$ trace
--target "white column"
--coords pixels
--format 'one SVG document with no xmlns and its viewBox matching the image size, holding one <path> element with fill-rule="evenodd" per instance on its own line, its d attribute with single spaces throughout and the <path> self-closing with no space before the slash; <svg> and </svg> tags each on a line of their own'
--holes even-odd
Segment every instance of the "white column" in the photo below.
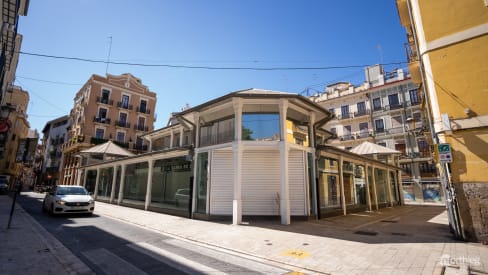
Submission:
<svg viewBox="0 0 488 275">
<path fill-rule="evenodd" d="M 182 126 L 180 129 L 180 136 L 179 145 L 180 147 L 183 146 L 184 136 L 184 129 Z"/>
<path fill-rule="evenodd" d="M 118 197 L 117 204 L 120 204 L 122 201 L 123 197 L 123 193 L 125 181 L 125 178 L 126 164 L 122 164 L 121 171 L 121 175 L 119 191 Z"/>
<path fill-rule="evenodd" d="M 147 187 L 145 201 L 145 210 L 148 210 L 151 200 L 152 180 L 153 174 L 153 162 L 155 162 L 151 159 L 149 160 L 148 161 L 148 168 L 147 183 Z"/>
<path fill-rule="evenodd" d="M 346 204 L 345 192 L 344 187 L 343 166 L 343 157 L 341 154 L 339 157 L 339 177 L 341 189 L 342 205 L 343 211 L 343 213 L 344 217 L 347 213 Z"/>
<path fill-rule="evenodd" d="M 281 180 L 280 210 L 281 218 L 281 224 L 289 225 L 291 222 L 289 192 L 288 159 L 289 151 L 287 140 L 286 141 L 287 133 L 286 122 L 288 105 L 288 101 L 284 99 L 281 99 L 279 109 L 280 107 L 280 117 L 281 133 L 280 150 Z"/>
<path fill-rule="evenodd" d="M 113 172 L 112 185 L 111 193 L 109 202 L 112 203 L 113 203 L 113 202 L 115 195 L 116 178 L 117 174 L 117 166 L 116 164 L 113 168 Z"/>
<path fill-rule="evenodd" d="M 84 171 L 83 184 L 81 184 L 83 185 L 79 184 L 84 187 L 86 186 L 86 182 L 88 171 L 86 168 Z"/>
<path fill-rule="evenodd" d="M 312 197 L 311 201 L 309 201 L 309 205 L 310 204 L 314 207 L 313 212 L 317 215 L 317 219 L 321 219 L 318 216 L 318 207 L 317 196 L 316 196 L 318 191 L 316 188 L 316 179 L 317 175 L 316 166 L 316 161 L 315 131 L 314 127 L 315 121 L 316 120 L 315 113 L 310 113 L 309 136 L 309 147 L 312 148 L 312 163 L 311 165 L 308 161 L 308 154 L 307 157 L 307 164 L 312 166 L 310 167 L 312 176 L 310 180 L 313 181 L 308 185 L 311 186 L 311 187 L 309 191 L 313 195 L 311 196 L 307 196 L 307 200 L 311 197 Z M 309 209 L 311 208 L 310 206 Z"/>
<path fill-rule="evenodd" d="M 234 131 L 235 135 L 233 145 L 233 152 L 234 174 L 233 179 L 234 183 L 233 198 L 233 224 L 237 225 L 242 223 L 242 180 L 241 173 L 242 159 L 243 151 L 241 142 L 242 132 L 242 100 L 239 98 L 234 98 L 233 100 L 235 119 L 235 127 Z"/>
<path fill-rule="evenodd" d="M 97 197 L 97 192 L 99 183 L 100 175 L 100 169 L 101 168 L 97 167 L 97 173 L 95 187 L 93 193 L 93 198 L 96 199 Z"/>
<path fill-rule="evenodd" d="M 170 143 L 169 148 L 173 148 L 174 146 L 173 147 L 174 143 L 174 134 L 173 130 L 171 130 L 170 135 Z"/>
<path fill-rule="evenodd" d="M 196 113 L 194 116 L 195 125 L 195 129 L 192 130 L 195 131 L 194 138 L 195 136 L 195 140 L 193 141 L 195 149 L 196 147 L 197 149 L 200 145 L 199 144 L 200 126 L 199 113 Z"/>
<path fill-rule="evenodd" d="M 148 139 L 147 142 L 148 140 L 148 152 L 152 152 L 152 139 Z"/>
</svg>

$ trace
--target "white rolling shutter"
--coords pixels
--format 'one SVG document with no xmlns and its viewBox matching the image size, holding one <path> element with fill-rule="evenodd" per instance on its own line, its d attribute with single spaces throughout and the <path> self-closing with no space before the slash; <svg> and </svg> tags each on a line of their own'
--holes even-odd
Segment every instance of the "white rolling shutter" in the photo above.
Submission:
<svg viewBox="0 0 488 275">
<path fill-rule="evenodd" d="M 300 216 L 307 215 L 306 206 L 306 192 L 307 174 L 305 162 L 306 160 L 305 156 L 305 152 L 298 150 L 292 150 L 289 152 L 288 165 L 289 195 L 290 197 L 290 215 L 298 215 Z"/>
<path fill-rule="evenodd" d="M 281 189 L 280 184 L 280 155 L 279 150 L 261 150 L 257 151 L 246 151 L 243 153 L 242 170 L 242 211 L 243 215 L 279 215 L 279 194 Z"/>
<path fill-rule="evenodd" d="M 212 156 L 211 165 L 210 197 L 210 215 L 232 215 L 233 195 L 233 179 L 234 175 L 233 164 L 233 155 L 232 151 L 214 151 Z"/>
</svg>

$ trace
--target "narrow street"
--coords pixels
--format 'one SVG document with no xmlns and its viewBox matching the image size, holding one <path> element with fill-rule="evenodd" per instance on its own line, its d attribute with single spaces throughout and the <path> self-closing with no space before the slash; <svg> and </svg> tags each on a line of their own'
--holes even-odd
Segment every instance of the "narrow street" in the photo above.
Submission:
<svg viewBox="0 0 488 275">
<path fill-rule="evenodd" d="M 43 194 L 35 193 L 26 193 L 19 198 L 18 202 L 32 217 L 97 274 L 206 274 L 210 273 L 255 274 L 283 274 L 292 271 L 282 268 L 278 268 L 213 249 L 171 237 L 143 228 L 100 215 L 86 216 L 81 215 L 57 216 L 53 217 L 41 211 Z"/>
</svg>

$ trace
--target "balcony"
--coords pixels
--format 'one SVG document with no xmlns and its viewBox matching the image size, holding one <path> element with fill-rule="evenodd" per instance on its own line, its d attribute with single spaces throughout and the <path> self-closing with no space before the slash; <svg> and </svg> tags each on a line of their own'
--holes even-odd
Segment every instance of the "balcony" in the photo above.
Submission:
<svg viewBox="0 0 488 275">
<path fill-rule="evenodd" d="M 107 139 L 93 137 L 90 139 L 90 143 L 96 145 L 102 144 L 108 141 Z"/>
<path fill-rule="evenodd" d="M 135 126 L 134 124 L 134 129 L 138 131 L 142 131 L 147 132 L 148 130 L 148 126 L 146 126 L 143 124 L 136 124 Z"/>
<path fill-rule="evenodd" d="M 93 122 L 105 124 L 110 124 L 111 122 L 110 118 L 104 117 L 99 117 L 95 116 L 93 120 Z"/>
<path fill-rule="evenodd" d="M 361 110 L 363 111 L 354 112 L 354 117 L 358 117 L 365 116 L 370 114 L 370 110 Z"/>
<path fill-rule="evenodd" d="M 127 104 L 119 101 L 118 103 L 117 101 L 117 107 L 122 109 L 131 110 L 133 109 L 133 105 Z"/>
<path fill-rule="evenodd" d="M 113 100 L 107 99 L 109 98 L 97 97 L 97 103 L 99 103 L 107 105 L 113 106 Z"/>
<path fill-rule="evenodd" d="M 130 123 L 129 123 L 126 121 L 122 121 L 116 120 L 115 122 L 115 126 L 121 127 L 124 128 L 130 128 Z"/>
<path fill-rule="evenodd" d="M 123 148 L 127 148 L 128 149 L 129 147 L 129 143 L 127 142 L 115 141 L 114 139 L 113 143 Z"/>
<path fill-rule="evenodd" d="M 133 147 L 134 150 L 139 151 L 147 151 L 148 147 L 147 145 L 139 144 L 134 144 Z"/>
<path fill-rule="evenodd" d="M 353 118 L 353 113 L 343 113 L 339 115 L 338 114 L 337 119 L 341 120 L 345 119 L 349 119 Z"/>
<path fill-rule="evenodd" d="M 137 106 L 136 111 L 140 113 L 146 114 L 150 114 L 150 109 L 144 106 Z"/>
</svg>

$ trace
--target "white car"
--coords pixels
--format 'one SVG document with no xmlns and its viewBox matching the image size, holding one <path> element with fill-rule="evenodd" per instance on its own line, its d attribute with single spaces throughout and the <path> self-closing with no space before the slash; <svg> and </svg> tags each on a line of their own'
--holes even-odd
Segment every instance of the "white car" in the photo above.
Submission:
<svg viewBox="0 0 488 275">
<path fill-rule="evenodd" d="M 51 214 L 74 213 L 81 213 L 92 214 L 94 210 L 95 204 L 94 200 L 89 193 L 85 188 L 81 186 L 71 185 L 57 185 L 47 193 L 43 201 L 43 211 L 47 211 Z"/>
</svg>

